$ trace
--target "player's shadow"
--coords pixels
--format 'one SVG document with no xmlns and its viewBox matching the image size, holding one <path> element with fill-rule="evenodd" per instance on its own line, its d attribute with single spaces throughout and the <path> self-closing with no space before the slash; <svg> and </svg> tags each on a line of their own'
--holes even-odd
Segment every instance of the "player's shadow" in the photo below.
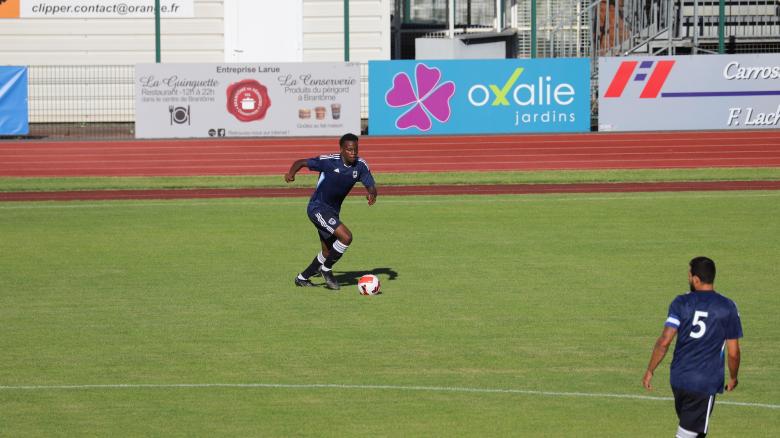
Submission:
<svg viewBox="0 0 780 438">
<path fill-rule="evenodd" d="M 345 272 L 334 271 L 334 276 L 340 285 L 357 285 L 359 278 L 364 275 L 371 274 L 375 275 L 380 278 L 380 282 L 395 280 L 398 276 L 397 272 L 390 268 L 374 268 L 372 269 L 367 269 L 363 271 L 343 271 Z"/>
</svg>

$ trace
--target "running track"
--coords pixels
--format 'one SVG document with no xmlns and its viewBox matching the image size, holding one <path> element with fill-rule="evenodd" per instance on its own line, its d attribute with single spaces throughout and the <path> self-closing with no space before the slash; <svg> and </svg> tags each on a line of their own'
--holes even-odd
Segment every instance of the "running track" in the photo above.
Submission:
<svg viewBox="0 0 780 438">
<path fill-rule="evenodd" d="M 360 153 L 369 163 L 373 172 L 419 172 L 588 169 L 702 168 L 715 167 L 780 167 L 780 130 L 737 132 L 594 133 L 574 134 L 493 136 L 387 137 L 362 137 Z M 306 138 L 274 139 L 223 139 L 84 142 L 0 141 L 0 177 L 144 176 L 257 175 L 283 175 L 293 160 L 338 151 L 336 138 Z"/>
<path fill-rule="evenodd" d="M 747 132 L 601 133 L 544 135 L 431 137 L 362 137 L 360 154 L 369 162 L 374 172 L 409 172 L 604 169 L 741 167 L 780 167 L 780 131 L 752 131 Z M 231 139 L 86 142 L 48 142 L 10 141 L 0 143 L 0 177 L 156 176 L 249 175 L 283 175 L 293 160 L 338 151 L 335 138 L 298 138 L 294 139 Z M 583 184 L 436 185 L 430 186 L 382 187 L 382 195 L 623 192 L 640 191 L 739 190 L 780 190 L 780 180 L 719 182 Z M 199 198 L 308 196 L 311 189 L 288 188 L 281 189 L 120 190 L 0 193 L 0 201 Z"/>
</svg>

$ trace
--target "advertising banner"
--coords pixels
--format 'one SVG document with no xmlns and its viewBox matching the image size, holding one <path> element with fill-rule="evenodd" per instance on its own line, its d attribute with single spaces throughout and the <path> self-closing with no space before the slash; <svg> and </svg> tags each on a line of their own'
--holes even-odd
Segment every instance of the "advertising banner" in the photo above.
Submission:
<svg viewBox="0 0 780 438">
<path fill-rule="evenodd" d="M 120 1 L 104 0 L 49 0 L 45 1 L 33 0 L 0 0 L 0 18 L 144 18 L 153 18 L 155 14 L 155 0 L 124 0 Z M 160 0 L 160 17 L 165 18 L 189 18 L 194 17 L 194 0 Z"/>
<path fill-rule="evenodd" d="M 590 59 L 559 59 L 542 60 L 512 59 L 489 60 L 383 61 L 369 62 L 369 134 L 374 135 L 406 135 L 551 132 L 581 132 L 590 130 Z"/>
<path fill-rule="evenodd" d="M 275 64 L 142 64 L 136 65 L 135 82 L 136 110 L 136 138 L 177 138 L 263 136 L 339 136 L 349 132 L 360 134 L 360 66 L 355 63 L 279 63 Z"/>
<path fill-rule="evenodd" d="M 29 135 L 28 96 L 28 73 L 26 67 L 10 66 L 0 66 L 0 135 Z"/>
<path fill-rule="evenodd" d="M 688 56 L 599 58 L 599 131 L 610 131 L 733 129 L 780 129 L 780 54 L 745 54 L 741 55 L 706 55 Z"/>
</svg>

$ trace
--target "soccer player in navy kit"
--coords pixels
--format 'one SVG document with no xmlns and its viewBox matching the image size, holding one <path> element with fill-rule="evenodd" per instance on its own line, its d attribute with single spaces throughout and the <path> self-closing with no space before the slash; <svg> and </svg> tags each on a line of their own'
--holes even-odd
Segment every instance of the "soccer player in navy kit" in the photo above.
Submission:
<svg viewBox="0 0 780 438">
<path fill-rule="evenodd" d="M 353 239 L 351 231 L 339 219 L 341 204 L 358 180 L 367 188 L 367 198 L 369 207 L 375 203 L 377 194 L 374 180 L 366 162 L 358 156 L 358 137 L 353 134 L 345 134 L 339 139 L 340 153 L 299 160 L 294 162 L 285 177 L 285 181 L 289 183 L 295 180 L 295 174 L 304 167 L 321 173 L 315 190 L 310 199 L 307 210 L 309 218 L 318 231 L 322 249 L 307 268 L 294 279 L 295 286 L 306 287 L 315 286 L 309 279 L 319 271 L 325 280 L 327 288 L 336 290 L 341 289 L 332 272 L 333 265 L 337 262 L 348 248 Z"/>
<path fill-rule="evenodd" d="M 739 338 L 743 337 L 740 318 L 735 302 L 714 291 L 715 265 L 711 258 L 697 257 L 690 261 L 689 279 L 690 293 L 676 297 L 670 306 L 663 332 L 656 342 L 643 382 L 644 387 L 650 390 L 654 370 L 663 359 L 675 335 L 679 334 L 670 371 L 670 381 L 675 400 L 675 407 L 679 420 L 676 438 L 706 437 L 716 394 L 724 391 L 724 349 L 728 352 L 729 379 L 725 386 L 726 391 L 732 391 L 737 387 L 740 358 Z"/>
</svg>

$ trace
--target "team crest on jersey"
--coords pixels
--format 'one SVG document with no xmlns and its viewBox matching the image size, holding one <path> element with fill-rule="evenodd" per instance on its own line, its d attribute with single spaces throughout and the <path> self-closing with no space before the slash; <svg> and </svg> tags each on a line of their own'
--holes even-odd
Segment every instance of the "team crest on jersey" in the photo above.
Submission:
<svg viewBox="0 0 780 438">
<path fill-rule="evenodd" d="M 358 171 L 356 170 L 354 171 L 353 172 L 353 179 L 356 179 L 358 176 Z"/>
<path fill-rule="evenodd" d="M 334 171 L 337 173 L 340 173 L 340 171 L 337 167 Z"/>
<path fill-rule="evenodd" d="M 328 221 L 328 222 L 330 225 L 334 225 L 336 224 L 336 220 L 334 218 L 330 218 Z"/>
</svg>

